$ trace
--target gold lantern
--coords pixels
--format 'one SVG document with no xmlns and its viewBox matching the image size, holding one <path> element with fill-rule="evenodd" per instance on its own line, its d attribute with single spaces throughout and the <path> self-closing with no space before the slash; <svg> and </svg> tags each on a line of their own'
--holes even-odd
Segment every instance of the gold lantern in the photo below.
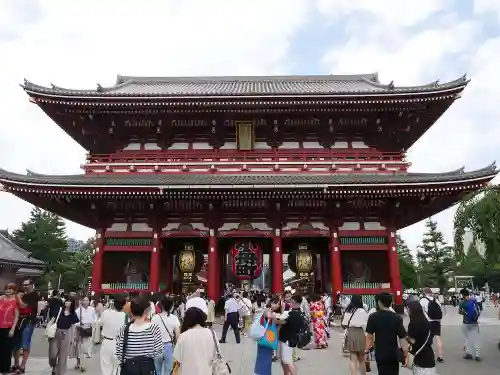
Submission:
<svg viewBox="0 0 500 375">
<path fill-rule="evenodd" d="M 300 244 L 296 253 L 296 269 L 299 277 L 304 278 L 309 277 L 310 273 L 314 270 L 315 265 L 314 262 L 315 258 L 312 252 L 308 248 L 308 244 Z"/>
<path fill-rule="evenodd" d="M 196 253 L 192 244 L 185 244 L 183 250 L 179 253 L 178 258 L 178 267 L 182 275 L 182 278 L 186 281 L 191 281 L 196 268 Z"/>
</svg>

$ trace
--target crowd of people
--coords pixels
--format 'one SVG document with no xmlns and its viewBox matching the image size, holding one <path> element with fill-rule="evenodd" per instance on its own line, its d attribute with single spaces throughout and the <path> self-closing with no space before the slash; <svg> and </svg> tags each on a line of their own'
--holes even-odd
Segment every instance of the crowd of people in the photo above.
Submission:
<svg viewBox="0 0 500 375">
<path fill-rule="evenodd" d="M 425 288 L 417 299 L 407 300 L 409 324 L 404 328 L 402 317 L 394 312 L 392 294 L 376 295 L 376 307 L 368 311 L 360 296 L 336 296 L 335 301 L 328 295 L 301 295 L 290 289 L 278 296 L 258 291 L 240 292 L 229 288 L 219 302 L 211 300 L 200 290 L 190 295 L 152 294 L 117 296 L 105 302 L 99 298 L 90 299 L 73 293 L 61 296 L 56 290 L 47 298 L 42 298 L 29 279 L 22 283 L 20 290 L 14 282 L 7 285 L 0 301 L 0 374 L 24 374 L 29 357 L 33 332 L 36 326 L 44 327 L 48 344 L 48 358 L 53 374 L 64 375 L 67 371 L 69 358 L 76 359 L 75 370 L 86 372 L 96 347 L 100 346 L 100 366 L 102 375 L 155 373 L 159 375 L 224 375 L 230 371 L 223 354 L 229 328 L 233 331 L 237 345 L 245 336 L 255 340 L 257 346 L 254 369 L 255 375 L 271 375 L 273 362 L 280 361 L 284 375 L 297 375 L 298 349 L 307 346 L 321 350 L 329 347 L 331 319 L 340 315 L 341 326 L 345 331 L 342 341 L 343 350 L 349 358 L 351 375 L 362 374 L 371 371 L 370 361 L 375 361 L 380 375 L 398 374 L 401 366 L 411 364 L 414 374 L 435 374 L 436 362 L 444 362 L 441 332 L 442 306 L 429 288 Z M 481 310 L 474 295 L 463 289 L 458 311 L 463 315 L 464 359 L 480 361 L 480 341 L 478 319 Z M 220 309 L 222 313 L 223 326 L 220 340 L 212 328 Z M 432 349 L 435 343 L 437 357 Z"/>
</svg>

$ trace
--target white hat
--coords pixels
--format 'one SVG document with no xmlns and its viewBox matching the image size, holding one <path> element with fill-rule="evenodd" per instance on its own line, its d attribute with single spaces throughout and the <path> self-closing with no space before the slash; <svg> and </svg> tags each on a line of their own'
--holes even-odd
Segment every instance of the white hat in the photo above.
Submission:
<svg viewBox="0 0 500 375">
<path fill-rule="evenodd" d="M 203 298 L 199 297 L 195 297 L 188 299 L 186 303 L 186 310 L 193 307 L 193 308 L 197 308 L 199 309 L 207 315 L 208 315 L 208 309 L 206 301 Z"/>
</svg>

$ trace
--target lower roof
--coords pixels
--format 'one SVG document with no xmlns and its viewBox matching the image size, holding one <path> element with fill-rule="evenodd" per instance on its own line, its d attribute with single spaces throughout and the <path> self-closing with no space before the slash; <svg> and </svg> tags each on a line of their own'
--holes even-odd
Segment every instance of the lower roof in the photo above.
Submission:
<svg viewBox="0 0 500 375">
<path fill-rule="evenodd" d="M 295 174 L 250 174 L 242 172 L 241 174 L 195 174 L 189 173 L 181 174 L 141 173 L 114 174 L 110 173 L 67 175 L 46 175 L 30 172 L 26 175 L 15 173 L 0 169 L 0 183 L 6 185 L 22 185 L 26 187 L 41 188 L 139 188 L 198 188 L 208 189 L 233 187 L 247 188 L 298 187 L 320 187 L 324 188 L 333 187 L 365 187 L 372 186 L 441 185 L 472 182 L 487 182 L 494 178 L 498 172 L 494 163 L 487 167 L 466 173 L 463 168 L 454 171 L 443 173 L 405 173 L 383 174 L 342 174 L 338 173 L 322 174 L 311 174 L 307 173 Z"/>
<path fill-rule="evenodd" d="M 0 263 L 5 263 L 17 265 L 30 266 L 36 266 L 41 267 L 45 264 L 41 261 L 31 257 L 31 253 L 21 248 L 17 245 L 7 238 L 0 234 Z"/>
</svg>

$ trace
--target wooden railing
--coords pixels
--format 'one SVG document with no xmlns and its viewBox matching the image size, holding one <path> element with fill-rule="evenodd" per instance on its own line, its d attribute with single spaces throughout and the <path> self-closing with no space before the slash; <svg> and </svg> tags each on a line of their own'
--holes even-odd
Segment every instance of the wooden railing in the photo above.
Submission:
<svg viewBox="0 0 500 375">
<path fill-rule="evenodd" d="M 388 163 L 395 162 L 399 163 L 404 161 L 404 153 L 376 152 L 369 150 L 364 151 L 357 149 L 346 151 L 341 151 L 333 149 L 305 149 L 300 151 L 294 150 L 256 150 L 249 152 L 234 150 L 226 150 L 206 151 L 200 150 L 178 151 L 162 151 L 158 152 L 138 151 L 122 151 L 112 154 L 96 154 L 88 155 L 87 160 L 87 164 L 131 164 L 142 163 L 147 164 L 170 163 L 196 163 L 219 162 L 239 162 L 243 163 L 262 162 L 309 162 L 313 161 L 342 162 L 377 162 Z"/>
</svg>

